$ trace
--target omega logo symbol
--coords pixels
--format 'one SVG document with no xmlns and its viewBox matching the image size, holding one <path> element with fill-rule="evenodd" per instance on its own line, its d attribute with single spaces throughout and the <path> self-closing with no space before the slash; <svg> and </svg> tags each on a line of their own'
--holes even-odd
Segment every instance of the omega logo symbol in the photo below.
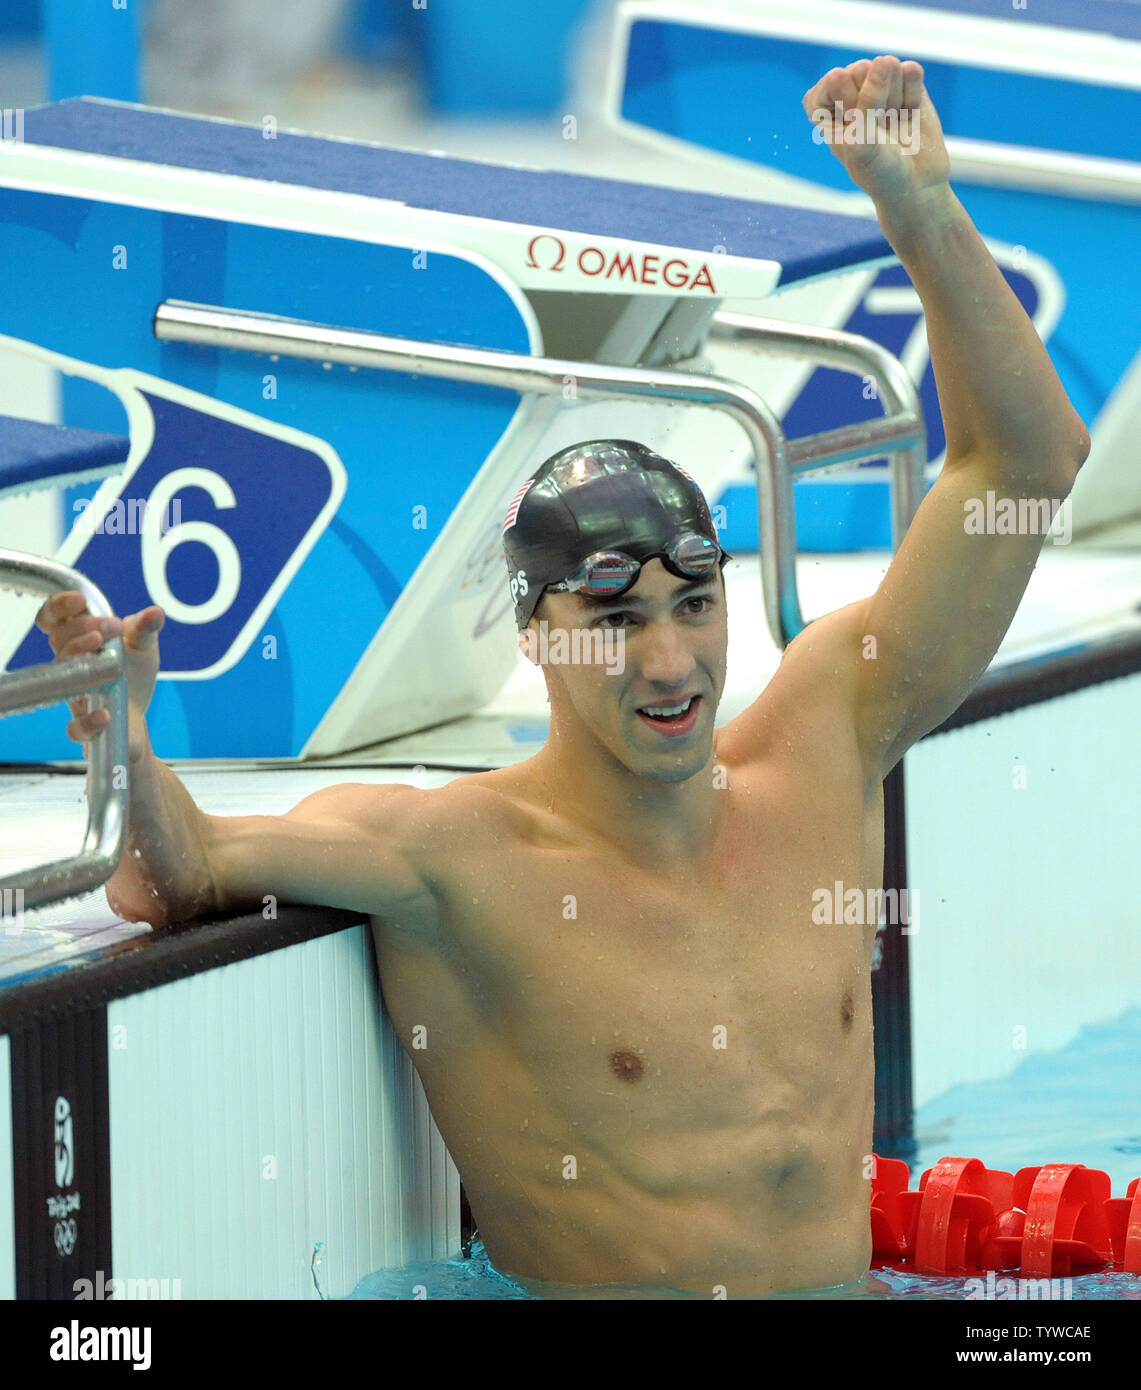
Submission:
<svg viewBox="0 0 1141 1390">
<path fill-rule="evenodd" d="M 532 238 L 528 246 L 527 254 L 528 258 L 526 264 L 528 268 L 536 269 L 541 268 L 561 272 L 564 268 L 563 263 L 565 256 L 565 245 L 560 239 L 552 234 L 539 234 Z M 552 264 L 541 266 L 535 257 L 536 246 L 542 242 L 551 242 L 557 249 L 557 254 Z M 548 248 L 544 253 L 544 259 L 551 253 Z"/>
</svg>

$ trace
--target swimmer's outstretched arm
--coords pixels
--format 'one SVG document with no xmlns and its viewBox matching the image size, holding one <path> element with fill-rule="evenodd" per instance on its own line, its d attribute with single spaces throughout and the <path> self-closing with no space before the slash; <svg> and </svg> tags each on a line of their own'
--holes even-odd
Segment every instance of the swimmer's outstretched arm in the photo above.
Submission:
<svg viewBox="0 0 1141 1390">
<path fill-rule="evenodd" d="M 953 712 L 988 666 L 1014 616 L 1044 543 L 1044 534 L 1068 494 L 1090 447 L 1089 434 L 1066 394 L 1041 340 L 949 183 L 949 161 L 940 124 L 919 63 L 880 56 L 830 71 L 804 97 L 805 110 L 855 183 L 874 200 L 880 224 L 921 296 L 946 436 L 946 461 L 875 595 L 812 624 L 789 648 L 824 650 L 828 670 L 847 672 L 851 706 L 868 781 L 881 779 L 910 745 Z M 1001 498 L 1020 516 L 1020 529 L 1012 535 L 994 521 Z"/>
<path fill-rule="evenodd" d="M 200 916 L 263 909 L 268 896 L 281 903 L 309 903 L 380 914 L 411 926 L 430 917 L 434 904 L 422 867 L 432 845 L 442 842 L 427 818 L 438 813 L 435 795 L 401 784 L 376 786 L 347 783 L 315 792 L 283 816 L 218 817 L 202 813 L 177 775 L 152 751 L 145 718 L 159 667 L 158 634 L 164 622 L 163 610 L 155 605 L 125 618 L 99 619 L 87 613 L 84 596 L 76 590 L 55 595 L 43 604 L 35 622 L 48 636 L 58 661 L 99 650 L 105 637 L 122 635 L 127 662 L 130 777 L 130 802 L 126 841 L 120 864 L 106 886 L 109 907 L 121 917 L 157 926 L 187 921 Z M 85 698 L 72 700 L 68 736 L 85 745 L 101 735 L 110 718 L 106 710 L 89 712 Z"/>
</svg>

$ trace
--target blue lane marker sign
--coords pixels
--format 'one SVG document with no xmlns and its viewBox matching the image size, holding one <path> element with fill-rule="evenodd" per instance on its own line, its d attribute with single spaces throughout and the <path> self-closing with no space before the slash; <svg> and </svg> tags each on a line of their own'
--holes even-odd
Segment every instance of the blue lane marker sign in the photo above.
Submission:
<svg viewBox="0 0 1141 1390">
<path fill-rule="evenodd" d="M 167 613 L 162 635 L 162 676 L 178 679 L 209 679 L 236 666 L 256 638 L 278 599 L 337 510 L 346 488 L 345 468 L 327 442 L 131 369 L 107 371 L 41 350 L 35 352 L 66 371 L 91 377 L 117 393 L 127 410 L 132 450 L 123 471 L 105 482 L 88 504 L 83 499 L 56 558 L 86 575 L 106 593 L 118 613 L 129 613 L 157 602 Z M 39 659 L 31 630 L 8 664 L 12 670 Z"/>
</svg>

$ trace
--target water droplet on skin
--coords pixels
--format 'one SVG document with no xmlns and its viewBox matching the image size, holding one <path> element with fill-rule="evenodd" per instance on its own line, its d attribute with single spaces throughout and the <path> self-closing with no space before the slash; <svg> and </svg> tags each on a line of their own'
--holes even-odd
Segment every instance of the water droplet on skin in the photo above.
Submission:
<svg viewBox="0 0 1141 1390">
<path fill-rule="evenodd" d="M 132 850 L 132 854 L 136 859 L 141 857 L 141 850 L 137 849 Z"/>
</svg>

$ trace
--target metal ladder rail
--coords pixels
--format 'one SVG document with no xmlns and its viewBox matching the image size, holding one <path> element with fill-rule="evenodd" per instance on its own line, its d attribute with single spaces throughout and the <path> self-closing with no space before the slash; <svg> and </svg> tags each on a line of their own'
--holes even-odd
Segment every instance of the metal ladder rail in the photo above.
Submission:
<svg viewBox="0 0 1141 1390">
<path fill-rule="evenodd" d="M 751 440 L 758 476 L 758 513 L 764 610 L 773 641 L 783 649 L 804 627 L 796 583 L 792 476 L 891 453 L 895 477 L 903 479 L 906 459 L 923 443 L 922 413 L 904 409 L 877 420 L 788 441 L 773 411 L 759 395 L 736 381 L 684 372 L 571 361 L 413 340 L 264 314 L 168 299 L 156 308 L 153 333 L 163 341 L 219 347 L 473 382 L 538 394 L 562 393 L 569 378 L 582 398 L 647 397 L 716 408 L 736 419 Z M 904 399 L 906 377 L 901 365 L 871 341 L 837 334 L 838 341 L 804 341 L 813 330 L 788 334 L 789 350 L 825 352 L 852 371 L 871 365 L 889 400 Z M 725 333 L 755 334 L 755 321 L 723 316 Z M 910 488 L 905 484 L 900 509 L 917 504 Z"/>
<path fill-rule="evenodd" d="M 89 695 L 89 709 L 109 708 L 110 724 L 88 744 L 89 774 L 87 829 L 79 854 L 0 876 L 0 889 L 21 892 L 24 911 L 83 894 L 100 886 L 114 873 L 122 853 L 129 801 L 127 702 L 124 647 L 121 636 L 106 640 L 100 651 L 59 662 L 40 663 L 14 672 L 0 674 L 0 716 L 27 711 L 81 694 Z M 0 588 L 49 595 L 77 588 L 86 597 L 88 613 L 98 617 L 113 616 L 112 608 L 100 589 L 78 572 L 53 561 L 0 548 Z"/>
<path fill-rule="evenodd" d="M 894 420 L 905 428 L 887 451 L 891 473 L 893 547 L 897 549 L 923 497 L 927 450 L 926 429 L 918 390 L 898 358 L 872 339 L 843 331 L 784 322 L 737 313 L 721 312 L 714 315 L 709 337 L 739 343 L 754 352 L 797 357 L 820 366 L 872 377 L 887 420 Z M 822 471 L 815 451 L 823 446 L 837 453 L 848 451 L 844 461 L 851 463 L 874 456 L 865 447 L 876 440 L 875 420 L 788 441 L 788 454 L 793 475 Z"/>
</svg>

